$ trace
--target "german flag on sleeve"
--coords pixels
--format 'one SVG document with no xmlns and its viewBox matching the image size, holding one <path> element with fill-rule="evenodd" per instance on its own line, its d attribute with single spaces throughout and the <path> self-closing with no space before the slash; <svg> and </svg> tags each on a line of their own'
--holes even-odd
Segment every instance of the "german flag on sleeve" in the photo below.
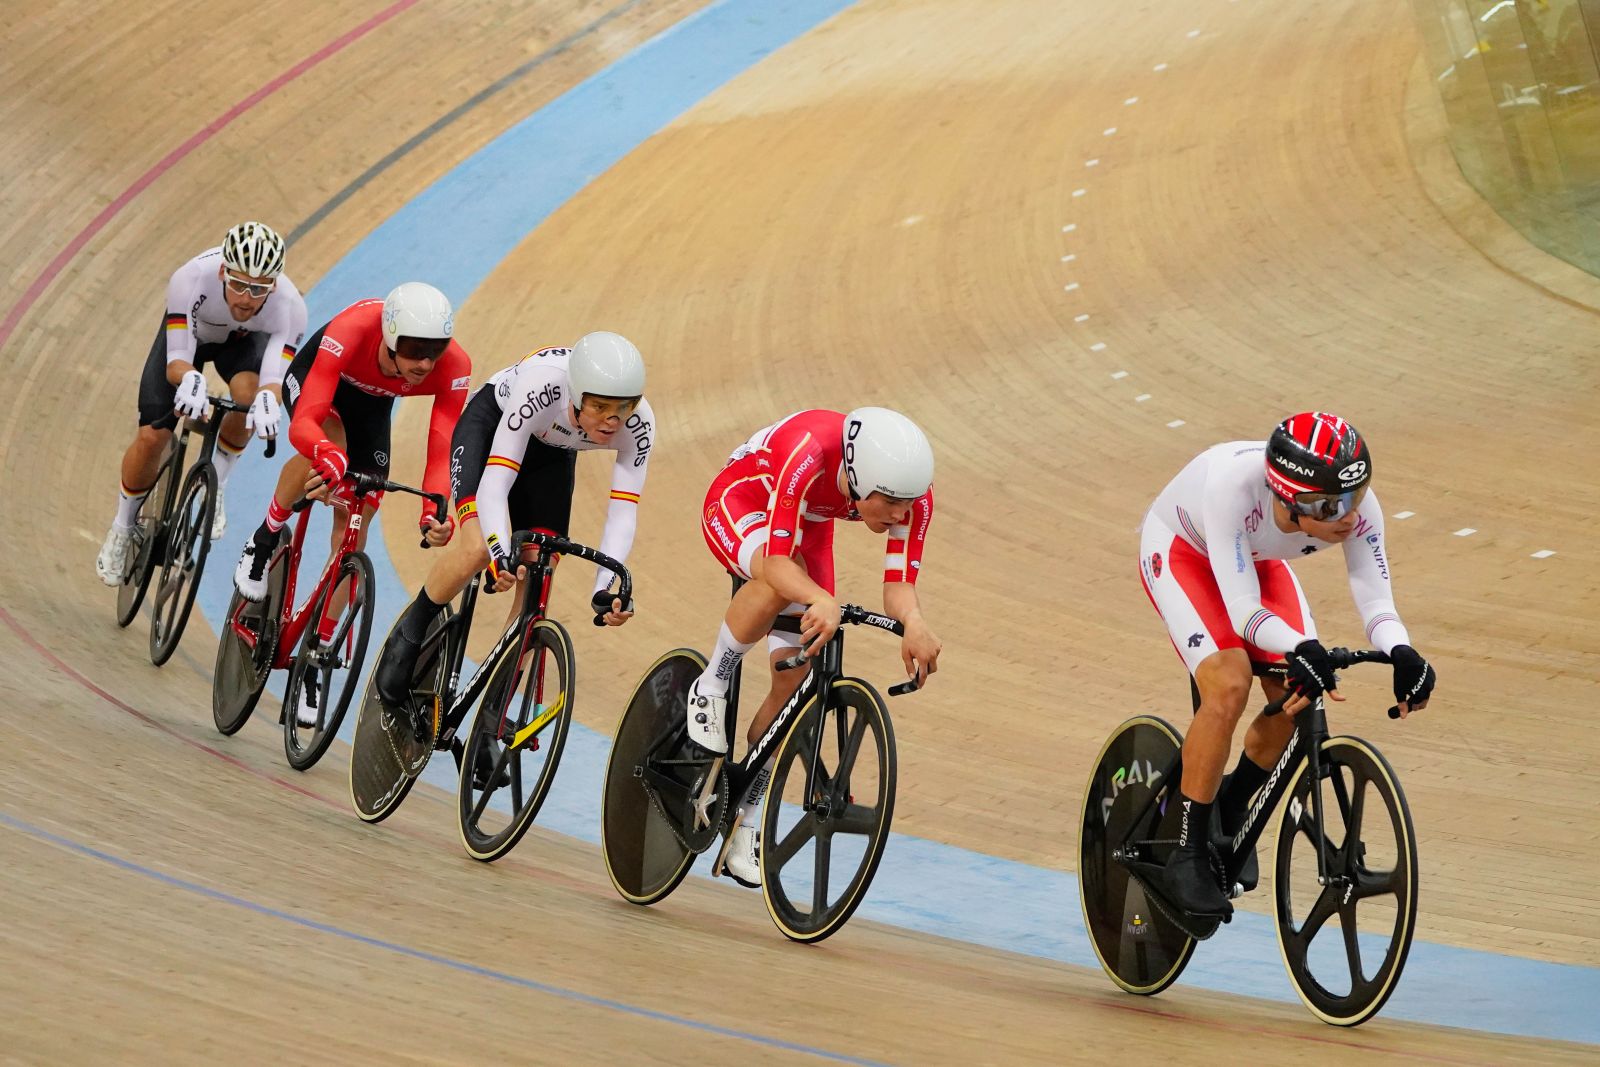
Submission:
<svg viewBox="0 0 1600 1067">
<path fill-rule="evenodd" d="M 165 329 L 169 331 L 186 329 L 188 326 L 188 320 L 187 315 L 181 312 L 169 312 L 166 317 L 165 322 Z"/>
</svg>

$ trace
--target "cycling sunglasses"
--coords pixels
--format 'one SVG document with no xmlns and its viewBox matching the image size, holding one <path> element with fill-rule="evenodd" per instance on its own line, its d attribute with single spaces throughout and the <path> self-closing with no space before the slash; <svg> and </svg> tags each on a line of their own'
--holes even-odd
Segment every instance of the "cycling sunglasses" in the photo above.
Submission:
<svg viewBox="0 0 1600 1067">
<path fill-rule="evenodd" d="M 1288 506 L 1294 514 L 1320 521 L 1335 521 L 1356 510 L 1366 493 L 1368 487 L 1364 485 L 1354 491 L 1338 493 L 1297 493 Z"/>
<path fill-rule="evenodd" d="M 258 298 L 267 296 L 275 289 L 276 280 L 263 283 L 253 282 L 224 271 L 224 278 L 227 287 L 232 294 L 243 296 L 247 295 L 253 298 Z"/>
</svg>

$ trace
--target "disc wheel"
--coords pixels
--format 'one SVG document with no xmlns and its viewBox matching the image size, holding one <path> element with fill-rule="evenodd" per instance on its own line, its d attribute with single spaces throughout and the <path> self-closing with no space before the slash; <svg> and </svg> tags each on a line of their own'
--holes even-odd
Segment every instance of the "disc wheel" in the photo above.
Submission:
<svg viewBox="0 0 1600 1067">
<path fill-rule="evenodd" d="M 776 752 L 771 779 L 763 807 L 760 858 L 763 895 L 774 923 L 790 939 L 806 943 L 821 941 L 841 928 L 860 904 L 881 860 L 892 822 L 897 771 L 893 728 L 882 698 L 867 682 L 846 677 L 834 683 L 828 704 L 814 698 L 796 719 Z"/>
<path fill-rule="evenodd" d="M 1321 748 L 1324 770 L 1331 772 L 1320 783 L 1323 830 L 1320 842 L 1312 805 L 1313 790 L 1319 785 L 1303 760 L 1284 803 L 1277 848 L 1275 887 L 1279 945 L 1291 981 L 1306 1006 L 1327 1024 L 1354 1027 L 1375 1015 L 1393 991 L 1409 953 L 1416 919 L 1418 863 L 1414 831 L 1408 807 L 1394 771 L 1376 749 L 1356 737 L 1332 737 Z M 1317 881 L 1319 843 L 1325 852 L 1329 878 L 1325 886 Z"/>
<path fill-rule="evenodd" d="M 282 716 L 285 756 L 291 767 L 305 772 L 317 763 L 334 740 L 361 679 L 375 611 L 375 582 L 371 562 L 363 552 L 357 551 L 344 556 L 337 576 L 316 602 L 295 657 L 285 695 Z M 299 714 L 308 701 L 315 705 L 314 724 L 301 726 Z M 338 619 L 327 642 L 319 638 L 319 624 L 330 618 Z"/>
<path fill-rule="evenodd" d="M 212 463 L 200 463 L 188 473 L 176 508 L 170 517 L 159 578 L 155 584 L 150 637 L 150 656 L 156 666 L 164 665 L 178 646 L 190 615 L 211 544 L 210 533 L 218 495 L 217 476 Z"/>
<path fill-rule="evenodd" d="M 217 729 L 225 735 L 232 735 L 244 726 L 255 707 L 274 662 L 276 651 L 283 597 L 290 560 L 290 551 L 281 538 L 269 566 L 266 595 L 260 603 L 247 602 L 236 590 L 231 598 L 222 626 L 213 672 L 213 717 Z"/>
<path fill-rule="evenodd" d="M 679 648 L 663 655 L 647 670 L 636 687 L 618 723 L 611 748 L 603 793 L 602 843 L 608 874 L 619 895 L 633 904 L 650 905 L 666 897 L 683 881 L 700 851 L 686 845 L 681 815 L 675 814 L 703 789 L 714 760 L 696 758 L 687 739 L 685 713 L 689 688 L 706 667 L 705 657 L 695 650 Z M 725 772 L 717 809 L 706 813 L 714 835 L 726 812 Z"/>
<path fill-rule="evenodd" d="M 435 747 L 431 740 L 420 744 L 407 717 L 384 707 L 375 690 L 375 670 L 369 674 L 353 733 L 349 777 L 352 805 L 359 818 L 374 823 L 384 820 L 400 806 L 426 765 Z M 447 604 L 430 625 L 413 671 L 412 688 L 430 708 L 437 708 L 447 689 L 449 664 L 444 629 L 454 612 Z M 382 647 L 375 662 L 382 662 Z"/>
<path fill-rule="evenodd" d="M 1171 725 L 1157 717 L 1140 716 L 1122 723 L 1103 746 L 1087 785 L 1081 819 L 1078 880 L 1085 925 L 1099 962 L 1114 982 L 1128 993 L 1156 995 L 1176 981 L 1191 958 L 1196 941 L 1170 920 L 1152 901 L 1114 852 L 1127 841 L 1174 837 L 1161 831 L 1165 816 L 1160 803 L 1151 804 L 1152 794 L 1166 784 L 1165 775 L 1177 762 L 1183 739 Z M 1151 858 L 1153 862 L 1165 862 L 1165 853 Z"/>
<path fill-rule="evenodd" d="M 463 755 L 458 784 L 459 827 L 464 848 L 472 858 L 490 862 L 508 853 L 521 839 L 536 816 L 555 777 L 572 718 L 574 698 L 574 654 L 569 633 L 555 620 L 541 619 L 532 624 L 522 648 L 510 644 L 485 688 Z"/>
</svg>

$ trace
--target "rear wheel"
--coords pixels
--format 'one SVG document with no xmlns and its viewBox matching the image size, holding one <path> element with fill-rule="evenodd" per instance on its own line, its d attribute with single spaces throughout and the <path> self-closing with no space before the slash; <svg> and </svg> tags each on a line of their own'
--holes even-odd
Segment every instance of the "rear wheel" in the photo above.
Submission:
<svg viewBox="0 0 1600 1067">
<path fill-rule="evenodd" d="M 258 700 L 274 661 L 280 623 L 281 609 L 291 553 L 281 536 L 269 566 L 266 597 L 259 603 L 248 602 L 235 590 L 222 624 L 213 673 L 213 717 L 217 729 L 225 735 L 235 734 L 247 722 Z"/>
<path fill-rule="evenodd" d="M 1377 750 L 1357 737 L 1331 737 L 1321 745 L 1323 768 L 1330 773 L 1319 783 L 1310 772 L 1309 761 L 1303 761 L 1292 780 L 1283 811 L 1277 847 L 1275 889 L 1279 945 L 1292 983 L 1306 1006 L 1327 1024 L 1357 1026 L 1377 1013 L 1394 990 L 1411 946 L 1416 917 L 1418 861 L 1414 831 L 1406 800 L 1394 772 Z M 1319 884 L 1317 858 L 1319 844 L 1326 856 L 1328 884 Z M 1319 836 L 1311 797 L 1319 786 L 1323 830 Z"/>
<path fill-rule="evenodd" d="M 713 809 L 707 811 L 710 832 L 704 844 L 694 838 L 695 849 L 686 841 L 685 818 L 692 818 L 692 799 L 703 793 L 715 762 L 695 752 L 687 738 L 685 711 L 689 688 L 706 667 L 706 658 L 692 649 L 677 649 L 663 655 L 642 677 L 623 712 L 612 743 L 603 794 L 602 843 L 607 869 L 614 887 L 625 900 L 644 906 L 667 897 L 691 870 L 696 856 L 714 841 L 727 807 L 726 772 Z"/>
<path fill-rule="evenodd" d="M 186 477 L 179 501 L 168 522 L 162 565 L 153 600 L 150 651 L 153 664 L 160 666 L 168 661 L 180 641 L 192 609 L 211 542 L 210 533 L 218 495 L 217 476 L 212 463 L 200 463 Z"/>
<path fill-rule="evenodd" d="M 161 563 L 164 550 L 163 525 L 160 518 L 171 484 L 176 481 L 176 467 L 175 444 L 169 444 L 152 490 L 147 496 L 133 531 L 134 544 L 133 563 L 118 590 L 117 625 L 126 628 L 136 616 L 146 593 L 153 570 Z"/>
<path fill-rule="evenodd" d="M 314 766 L 334 740 L 360 681 L 374 616 L 375 583 L 370 559 L 360 550 L 344 556 L 337 576 L 316 602 L 291 670 L 283 707 L 284 752 L 290 765 L 301 772 Z M 319 624 L 335 613 L 338 619 L 327 642 L 319 638 Z M 315 705 L 314 723 L 302 727 L 298 719 L 309 700 Z M 342 611 L 332 606 L 343 604 Z"/>
<path fill-rule="evenodd" d="M 1081 903 L 1089 939 L 1105 971 L 1119 987 L 1130 993 L 1153 996 L 1177 980 L 1192 956 L 1196 941 L 1169 919 L 1114 854 L 1128 842 L 1170 837 L 1175 841 L 1177 835 L 1161 833 L 1162 803 L 1152 803 L 1152 795 L 1166 784 L 1166 776 L 1176 764 L 1183 739 L 1172 726 L 1159 718 L 1143 716 L 1126 721 L 1109 737 L 1096 762 L 1086 790 L 1080 828 L 1080 861 L 1078 876 Z M 1149 857 L 1151 862 L 1165 863 L 1166 854 Z"/>
<path fill-rule="evenodd" d="M 419 743 L 407 715 L 385 708 L 375 690 L 375 671 L 370 674 L 353 733 L 349 778 L 352 804 L 357 815 L 365 821 L 376 823 L 386 818 L 398 808 L 425 767 L 434 749 L 432 738 Z M 455 613 L 447 604 L 429 627 L 412 674 L 412 688 L 437 716 L 442 700 L 447 698 L 449 659 L 444 628 Z M 382 647 L 375 662 L 382 662 Z"/>
<path fill-rule="evenodd" d="M 463 755 L 458 786 L 459 828 L 468 855 L 482 861 L 494 861 L 515 847 L 535 818 L 553 782 L 571 722 L 574 697 L 574 655 L 569 634 L 557 621 L 544 618 L 533 623 L 520 655 L 516 645 L 509 646 L 486 686 Z"/>
<path fill-rule="evenodd" d="M 829 705 L 815 701 L 798 716 L 776 753 L 763 811 L 760 860 L 763 894 L 771 917 L 785 936 L 800 942 L 818 942 L 840 929 L 860 904 L 882 858 L 892 820 L 897 772 L 893 730 L 883 699 L 867 682 L 846 677 L 834 683 Z"/>
</svg>

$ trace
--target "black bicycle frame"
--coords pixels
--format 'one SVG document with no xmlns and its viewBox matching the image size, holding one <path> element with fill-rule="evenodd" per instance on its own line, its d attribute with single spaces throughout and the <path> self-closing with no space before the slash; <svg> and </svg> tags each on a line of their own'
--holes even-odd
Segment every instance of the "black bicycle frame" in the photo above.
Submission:
<svg viewBox="0 0 1600 1067">
<path fill-rule="evenodd" d="M 1256 845 L 1265 828 L 1264 815 L 1273 810 L 1287 792 L 1291 775 L 1286 773 L 1302 758 L 1308 761 L 1313 781 L 1319 782 L 1330 773 L 1323 768 L 1321 749 L 1329 736 L 1324 699 L 1320 696 L 1298 714 L 1294 730 L 1247 813 L 1245 821 L 1230 843 L 1230 854 L 1222 858 L 1231 875 L 1238 857 L 1247 855 Z M 1166 784 L 1160 789 L 1152 791 L 1129 826 L 1141 826 L 1155 804 L 1178 789 L 1181 781 L 1182 749 L 1166 771 Z M 1329 883 L 1321 788 L 1312 788 L 1311 795 L 1313 820 L 1316 833 L 1318 883 L 1324 885 Z M 1361 662 L 1388 662 L 1383 653 L 1367 650 L 1352 651 L 1337 648 L 1328 650 L 1337 670 Z M 1144 846 L 1152 842 L 1148 839 L 1142 841 L 1126 840 L 1118 851 L 1130 859 L 1143 859 Z M 1261 714 L 1271 717 L 1279 713 L 1289 696 L 1285 694 L 1262 708 Z M 1140 855 L 1132 856 L 1126 852 L 1131 844 Z"/>
</svg>

